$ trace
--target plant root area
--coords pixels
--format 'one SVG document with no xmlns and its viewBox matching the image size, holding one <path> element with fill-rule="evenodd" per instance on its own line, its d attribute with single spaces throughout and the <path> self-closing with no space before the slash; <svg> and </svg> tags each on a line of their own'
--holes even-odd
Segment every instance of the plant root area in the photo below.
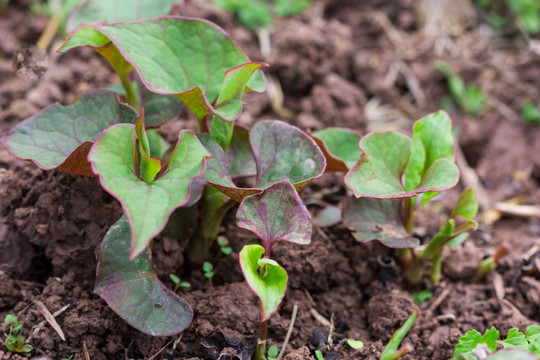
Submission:
<svg viewBox="0 0 540 360">
<path fill-rule="evenodd" d="M 456 107 L 449 111 L 458 139 L 456 146 L 463 155 L 458 161 L 462 175 L 460 183 L 420 211 L 413 233 L 426 241 L 442 227 L 459 193 L 477 177 L 481 188 L 479 226 L 460 247 L 445 250 L 441 284 L 433 285 L 427 276 L 415 287 L 406 286 L 395 252 L 377 243 L 358 243 L 342 224 L 323 228 L 315 225 L 310 246 L 281 243 L 274 247 L 273 256 L 289 273 L 289 288 L 280 309 L 268 322 L 268 344 L 282 346 L 296 304 L 298 313 L 284 359 L 313 359 L 316 348 L 328 359 L 378 359 L 386 343 L 416 307 L 411 295 L 425 289 L 434 295 L 420 305 L 421 313 L 402 345 L 411 347 L 403 359 L 449 359 L 459 338 L 472 328 L 481 331 L 496 325 L 504 337 L 510 328 L 540 323 L 540 276 L 525 269 L 540 261 L 540 221 L 534 207 L 540 205 L 540 127 L 523 123 L 519 114 L 522 102 L 540 100 L 540 36 L 525 37 L 517 30 L 498 31 L 491 28 L 468 0 L 451 1 L 445 10 L 426 13 L 422 6 L 438 2 L 405 0 L 315 0 L 313 6 L 299 17 L 276 20 L 271 32 L 271 54 L 261 55 L 257 36 L 238 25 L 231 15 L 214 9 L 209 1 L 186 0 L 179 14 L 205 18 L 222 26 L 253 60 L 270 63 L 267 73 L 276 86 L 265 94 L 247 94 L 247 104 L 239 122 L 248 126 L 261 119 L 282 119 L 303 129 L 317 130 L 333 126 L 352 128 L 363 134 L 373 131 L 395 129 L 407 133 L 415 120 L 439 108 L 448 91 L 444 77 L 436 68 L 437 60 L 443 60 L 468 83 L 476 83 L 489 97 L 488 110 L 475 118 Z M 237 255 L 242 246 L 257 239 L 249 232 L 237 229 L 233 207 L 219 233 L 229 239 L 234 252 L 226 257 L 213 247 L 215 274 L 210 283 L 200 268 L 183 260 L 186 239 L 156 238 L 151 247 L 158 277 L 172 290 L 169 274 L 177 274 L 192 285 L 177 292 L 193 306 L 195 320 L 186 331 L 176 337 L 156 338 L 144 335 L 127 325 L 92 291 L 95 278 L 96 250 L 108 228 L 122 215 L 121 205 L 101 188 L 96 178 L 85 178 L 59 172 L 45 172 L 30 163 L 14 159 L 0 147 L 0 319 L 9 313 L 17 315 L 33 348 L 32 355 L 40 359 L 62 359 L 74 354 L 74 359 L 243 359 L 258 332 L 258 302 L 242 279 Z M 0 135 L 51 103 L 71 104 L 85 91 L 107 87 L 119 81 L 103 59 L 87 48 L 56 55 L 60 37 L 52 43 L 50 52 L 39 51 L 34 45 L 47 25 L 47 16 L 31 10 L 34 0 L 9 1 L 0 17 Z M 324 174 L 301 194 L 313 217 L 327 205 L 335 205 L 352 194 L 344 187 L 343 174 Z M 479 262 L 506 241 L 511 251 L 501 259 L 496 270 L 476 284 L 470 280 Z M 172 141 L 180 128 L 194 127 L 185 111 L 159 130 Z M 36 301 L 41 301 L 53 315 L 65 336 L 65 342 L 46 320 Z M 0 342 L 0 359 L 24 359 L 10 352 Z M 362 340 L 365 348 L 353 351 L 346 339 Z M 0 324 L 0 338 L 5 340 L 7 327 Z M 530 204 L 533 211 L 521 211 Z"/>
</svg>

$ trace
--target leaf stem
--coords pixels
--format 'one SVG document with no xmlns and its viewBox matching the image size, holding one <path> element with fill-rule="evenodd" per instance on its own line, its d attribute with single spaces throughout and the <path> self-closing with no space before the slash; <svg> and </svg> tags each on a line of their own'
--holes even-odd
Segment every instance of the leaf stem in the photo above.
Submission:
<svg viewBox="0 0 540 360">
<path fill-rule="evenodd" d="M 432 263 L 430 273 L 431 280 L 433 284 L 437 285 L 440 281 L 441 277 L 442 259 L 443 252 L 444 248 L 443 248 L 433 256 L 432 261 Z"/>
<path fill-rule="evenodd" d="M 129 81 L 127 74 L 121 74 L 117 70 L 117 73 L 123 86 L 126 93 L 126 99 L 127 103 L 133 107 L 138 111 L 140 111 L 139 97 L 136 84 L 133 82 Z"/>
<path fill-rule="evenodd" d="M 410 350 L 409 346 L 405 346 L 398 350 L 399 345 L 403 339 L 407 334 L 413 325 L 420 311 L 417 307 L 413 314 L 410 315 L 401 328 L 400 328 L 395 332 L 387 346 L 385 348 L 380 358 L 382 360 L 392 360 L 397 359 Z"/>
</svg>

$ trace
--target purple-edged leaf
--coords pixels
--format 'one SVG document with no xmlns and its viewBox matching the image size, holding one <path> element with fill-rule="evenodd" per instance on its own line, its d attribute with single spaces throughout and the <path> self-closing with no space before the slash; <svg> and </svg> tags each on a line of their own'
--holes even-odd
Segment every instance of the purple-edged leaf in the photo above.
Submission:
<svg viewBox="0 0 540 360">
<path fill-rule="evenodd" d="M 265 257 L 262 257 L 265 252 L 264 248 L 259 245 L 245 245 L 239 253 L 239 259 L 242 272 L 248 285 L 258 297 L 261 303 L 261 315 L 260 322 L 267 321 L 277 310 L 285 294 L 288 280 L 286 271 L 275 261 Z"/>
<path fill-rule="evenodd" d="M 256 166 L 254 157 L 249 142 L 249 131 L 244 127 L 236 125 L 234 129 L 231 142 L 225 153 L 229 164 L 229 173 L 231 178 L 243 177 L 247 177 L 256 175 Z"/>
<path fill-rule="evenodd" d="M 266 256 L 269 256 L 273 244 L 278 241 L 286 241 L 304 245 L 310 243 L 312 230 L 311 217 L 307 209 L 295 189 L 287 180 L 267 187 L 262 193 L 249 196 L 244 199 L 240 205 L 236 215 L 237 221 L 237 225 L 252 232 L 259 237 L 266 252 Z"/>
<path fill-rule="evenodd" d="M 113 126 L 106 130 L 93 146 L 89 156 L 94 172 L 98 174 L 103 187 L 116 198 L 120 201 L 132 228 L 131 258 L 133 258 L 142 252 L 150 240 L 162 230 L 172 212 L 177 208 L 187 203 L 190 197 L 190 189 L 195 178 L 203 173 L 205 165 L 205 158 L 210 155 L 192 133 L 185 131 L 180 132 L 178 143 L 168 159 L 163 171 L 151 182 L 147 183 L 139 177 L 136 161 L 137 154 L 135 126 L 126 124 Z"/>
<path fill-rule="evenodd" d="M 343 128 L 328 128 L 315 132 L 312 136 L 322 150 L 326 157 L 327 161 L 327 166 L 326 171 L 329 172 L 333 171 L 340 172 L 345 172 L 354 166 L 362 154 L 359 148 L 359 144 L 361 137 L 355 132 L 351 130 Z"/>
<path fill-rule="evenodd" d="M 262 67 L 268 67 L 268 63 L 254 62 L 240 65 L 228 70 L 225 74 L 225 78 L 222 84 L 221 89 L 216 101 L 216 109 L 219 109 L 226 119 L 234 119 L 239 114 L 244 103 L 241 100 L 249 81 L 257 70 Z M 211 124 L 210 135 L 222 148 L 226 150 L 233 136 L 234 122 L 224 120 L 219 117 L 214 116 Z"/>
<path fill-rule="evenodd" d="M 298 128 L 280 121 L 258 121 L 253 127 L 250 133 L 250 140 L 257 166 L 257 188 L 265 188 L 280 181 L 287 180 L 294 185 L 296 189 L 300 191 L 312 180 L 318 177 L 323 173 L 326 166 L 326 160 L 322 152 L 315 142 L 305 133 Z"/>
<path fill-rule="evenodd" d="M 189 304 L 173 292 L 167 289 L 156 276 L 152 265 L 150 248 L 132 260 L 129 259 L 130 255 L 129 246 L 131 238 L 130 225 L 124 215 L 109 229 L 100 248 L 96 282 L 94 292 L 105 300 L 111 308 L 115 312 L 130 325 L 147 334 L 155 336 L 169 336 L 178 334 L 187 328 L 192 321 L 193 313 Z"/>
<path fill-rule="evenodd" d="M 151 93 L 141 86 L 142 107 L 145 109 L 145 125 L 148 127 L 157 127 L 168 121 L 172 120 L 178 117 L 181 112 L 183 105 L 182 101 L 173 95 L 162 95 Z"/>
<path fill-rule="evenodd" d="M 364 198 L 356 199 L 352 198 L 344 200 L 343 209 L 343 222 L 349 229 L 353 231 L 353 235 L 359 242 L 367 242 L 377 240 L 389 247 L 396 248 L 412 248 L 416 247 L 420 244 L 419 240 L 409 235 L 406 230 L 401 219 L 401 213 L 400 209 L 401 203 L 399 199 L 378 199 Z"/>
<path fill-rule="evenodd" d="M 172 213 L 166 226 L 164 229 L 162 234 L 170 238 L 180 241 L 188 240 L 193 234 L 195 230 L 197 223 L 197 216 L 198 212 L 196 206 L 190 206 L 188 207 L 184 206 L 177 209 Z"/>
<path fill-rule="evenodd" d="M 122 22 L 110 24 L 94 24 L 81 27 L 74 31 L 58 51 L 64 51 L 79 46 L 90 46 L 106 57 L 114 68 L 116 68 L 111 59 L 118 63 L 117 58 L 122 57 L 138 74 L 145 87 L 154 93 L 166 95 L 177 95 L 196 115 L 200 119 L 209 114 L 216 115 L 227 120 L 234 120 L 238 115 L 241 107 L 237 106 L 233 112 L 227 105 L 217 110 L 211 105 L 218 96 L 227 70 L 250 61 L 222 29 L 211 23 L 203 20 L 173 16 L 165 16 L 159 18 L 130 22 Z M 261 74 L 256 72 L 246 86 L 255 91 L 263 90 L 264 81 Z M 112 47 L 113 55 L 105 56 L 102 51 L 101 47 Z"/>
<path fill-rule="evenodd" d="M 413 142 L 407 136 L 392 132 L 383 132 L 366 135 L 360 142 L 360 148 L 363 153 L 358 162 L 347 174 L 345 178 L 345 183 L 354 193 L 356 197 L 368 197 L 384 199 L 412 197 L 421 193 L 445 190 L 455 186 L 459 178 L 459 172 L 457 166 L 449 158 L 429 155 L 423 158 L 424 151 L 432 151 L 439 155 L 439 149 L 431 144 L 417 145 L 428 140 L 421 140 L 418 134 Z M 413 181 L 417 185 L 412 188 L 407 188 L 403 182 L 413 178 L 413 169 L 417 171 L 422 167 L 421 172 L 417 173 L 421 182 Z M 422 161 L 422 166 L 418 165 Z"/>
<path fill-rule="evenodd" d="M 446 159 L 453 163 L 454 158 L 453 141 L 451 126 L 451 122 L 446 112 L 439 111 L 416 121 L 413 128 L 413 149 L 409 163 L 405 172 L 405 188 L 409 191 L 414 189 L 420 186 L 426 173 L 435 162 L 440 159 Z"/>
<path fill-rule="evenodd" d="M 68 106 L 53 104 L 35 115 L 17 125 L 0 140 L 12 155 L 18 158 L 31 161 L 41 168 L 47 170 L 59 170 L 81 175 L 95 176 L 87 160 L 87 156 L 92 144 L 105 129 L 112 125 L 122 123 L 135 123 L 137 119 L 137 113 L 129 106 L 120 102 L 116 94 L 108 91 L 98 91 L 83 94 L 79 100 L 73 104 Z"/>
<path fill-rule="evenodd" d="M 180 0 L 154 0 L 150 1 L 144 0 L 117 0 L 113 1 L 107 0 L 85 0 L 78 5 L 69 16 L 66 26 L 66 31 L 70 32 L 78 26 L 84 23 L 99 21 L 108 22 L 137 20 L 138 19 L 155 17 L 168 14 L 171 11 L 173 4 L 181 4 Z"/>
</svg>

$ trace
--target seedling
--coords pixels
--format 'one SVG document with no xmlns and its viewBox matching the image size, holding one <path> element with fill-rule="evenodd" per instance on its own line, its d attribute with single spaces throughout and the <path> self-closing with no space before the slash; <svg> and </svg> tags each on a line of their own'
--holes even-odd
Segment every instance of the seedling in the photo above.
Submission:
<svg viewBox="0 0 540 360">
<path fill-rule="evenodd" d="M 270 259 L 271 251 L 274 244 L 279 241 L 286 241 L 304 245 L 309 244 L 311 240 L 312 225 L 310 215 L 294 187 L 286 180 L 267 187 L 262 193 L 248 196 L 241 203 L 237 213 L 237 225 L 254 233 L 261 241 L 262 245 L 245 245 L 239 253 L 239 259 L 242 271 L 248 285 L 260 300 L 260 316 L 259 331 L 255 353 L 255 360 L 263 360 L 265 353 L 268 321 L 272 314 L 276 312 L 285 294 L 288 280 L 286 271 L 274 260 Z"/>
<path fill-rule="evenodd" d="M 452 72 L 449 66 L 441 61 L 437 65 L 437 69 L 443 73 L 446 77 L 448 88 L 454 100 L 463 111 L 472 116 L 478 116 L 485 112 L 487 109 L 488 100 L 486 94 L 474 84 L 465 84 L 462 78 Z"/>
<path fill-rule="evenodd" d="M 325 360 L 325 359 L 321 351 L 317 349 L 316 351 L 315 349 L 315 355 L 317 360 Z"/>
<path fill-rule="evenodd" d="M 473 282 L 477 282 L 484 278 L 491 272 L 495 270 L 499 261 L 510 249 L 510 245 L 504 241 L 497 249 L 494 255 L 488 257 L 481 262 L 476 271 L 472 279 Z"/>
<path fill-rule="evenodd" d="M 409 346 L 404 346 L 400 348 L 399 347 L 403 339 L 407 334 L 413 325 L 418 315 L 420 310 L 417 308 L 414 313 L 410 315 L 401 328 L 400 328 L 393 334 L 392 338 L 385 348 L 381 355 L 380 360 L 393 360 L 398 359 L 406 353 L 411 350 Z"/>
<path fill-rule="evenodd" d="M 523 121 L 528 124 L 535 125 L 540 125 L 540 109 L 529 102 L 524 103 L 521 108 L 521 113 Z"/>
<path fill-rule="evenodd" d="M 455 348 L 453 360 L 520 360 L 538 360 L 540 353 L 540 326 L 536 325 L 532 325 L 526 328 L 525 334 L 521 332 L 516 328 L 509 329 L 506 340 L 499 340 L 499 331 L 494 327 L 485 331 L 483 335 L 476 330 L 470 330 L 461 338 Z M 497 350 L 502 347 L 505 350 Z"/>
<path fill-rule="evenodd" d="M 210 280 L 211 282 L 211 280 L 214 275 L 214 269 L 213 265 L 209 262 L 204 262 L 202 267 L 204 274 L 204 276 Z"/>
<path fill-rule="evenodd" d="M 211 205 L 218 191 L 210 187 L 205 191 L 201 178 L 210 155 L 198 138 L 190 131 L 180 131 L 178 143 L 169 150 L 169 145 L 156 133 L 146 127 L 156 127 L 178 115 L 180 100 L 195 114 L 202 132 L 206 133 L 225 150 L 234 138 L 234 121 L 239 115 L 243 106 L 242 97 L 245 91 L 263 91 L 265 86 L 264 78 L 257 70 L 268 65 L 251 62 L 222 29 L 205 20 L 169 16 L 132 22 L 96 23 L 80 26 L 70 34 L 60 51 L 82 46 L 90 47 L 106 58 L 121 80 L 126 104 L 113 92 L 99 91 L 83 94 L 78 102 L 69 106 L 53 105 L 13 128 L 0 142 L 16 157 L 32 161 L 43 169 L 65 171 L 81 175 L 98 176 L 103 187 L 121 203 L 125 214 L 108 232 L 101 247 L 95 293 L 99 295 L 126 321 L 143 332 L 154 335 L 173 335 L 185 329 L 191 321 L 192 311 L 188 304 L 163 286 L 153 272 L 148 245 L 151 240 L 163 230 L 171 214 L 180 207 L 196 211 L 195 204 L 204 192 L 203 203 Z M 216 214 L 210 206 L 200 214 Z M 221 220 L 218 216 L 212 224 L 217 230 Z M 195 215 L 186 218 L 197 220 Z M 159 1 L 151 4 L 157 7 Z"/>
<path fill-rule="evenodd" d="M 351 339 L 347 339 L 347 343 L 352 349 L 357 350 L 362 350 L 364 346 L 364 344 L 362 341 L 358 340 Z"/>
<path fill-rule="evenodd" d="M 217 243 L 220 248 L 220 251 L 225 255 L 229 255 L 231 254 L 233 249 L 229 245 L 229 241 L 226 237 L 222 236 L 218 236 L 216 240 Z"/>
<path fill-rule="evenodd" d="M 431 240 L 426 246 L 419 247 L 420 241 L 411 234 L 415 218 L 415 208 L 418 202 L 425 206 L 438 192 L 454 187 L 459 178 L 459 171 L 454 162 L 453 143 L 450 120 L 445 112 L 437 112 L 418 120 L 414 125 L 412 139 L 395 132 L 372 133 L 363 137 L 360 143 L 362 155 L 358 161 L 345 177 L 345 183 L 359 199 L 346 199 L 343 205 L 343 223 L 353 231 L 353 235 L 358 241 L 365 242 L 377 240 L 389 247 L 403 249 L 400 254 L 409 282 L 416 283 L 420 281 L 428 259 L 432 259 L 431 278 L 434 283 L 439 283 L 443 249 L 448 243 L 462 241 L 467 231 L 476 228 L 477 224 L 473 219 L 478 211 L 478 202 L 472 189 L 466 189 L 460 196 L 445 226 Z"/>
<path fill-rule="evenodd" d="M 18 353 L 27 357 L 31 356 L 30 352 L 31 352 L 33 348 L 30 344 L 26 343 L 26 339 L 23 334 L 24 329 L 22 324 L 20 324 L 18 319 L 15 315 L 7 314 L 3 322 L 8 325 L 8 329 L 9 333 L 4 341 L 6 348 L 11 352 Z"/>
<path fill-rule="evenodd" d="M 169 276 L 171 280 L 175 285 L 174 289 L 172 290 L 175 292 L 180 288 L 187 288 L 191 287 L 191 284 L 189 282 L 185 281 L 181 281 L 181 279 L 177 276 L 173 274 L 169 274 Z"/>
<path fill-rule="evenodd" d="M 419 306 L 424 302 L 432 298 L 433 294 L 431 291 L 426 290 L 422 290 L 422 291 L 416 293 L 412 295 L 413 300 L 415 303 L 415 304 Z"/>
</svg>

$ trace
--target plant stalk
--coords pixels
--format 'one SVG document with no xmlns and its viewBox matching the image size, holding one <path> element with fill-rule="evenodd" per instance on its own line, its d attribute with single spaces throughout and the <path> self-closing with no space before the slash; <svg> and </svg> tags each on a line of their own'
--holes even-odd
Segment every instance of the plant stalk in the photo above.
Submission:
<svg viewBox="0 0 540 360">
<path fill-rule="evenodd" d="M 432 259 L 432 263 L 430 273 L 431 280 L 433 284 L 437 285 L 440 281 L 441 277 L 442 261 L 443 249 L 442 249 L 434 255 Z"/>
<path fill-rule="evenodd" d="M 266 360 L 266 353 L 267 331 L 268 321 L 265 321 L 260 323 L 259 328 L 259 332 L 257 340 L 257 344 L 256 346 L 254 360 Z"/>
</svg>

